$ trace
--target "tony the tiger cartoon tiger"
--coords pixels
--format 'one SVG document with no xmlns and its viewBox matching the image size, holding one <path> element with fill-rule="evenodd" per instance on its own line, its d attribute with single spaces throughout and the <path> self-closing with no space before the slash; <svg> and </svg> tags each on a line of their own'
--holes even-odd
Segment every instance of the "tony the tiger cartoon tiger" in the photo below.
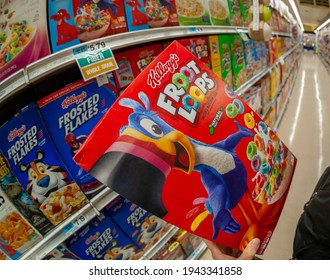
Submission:
<svg viewBox="0 0 330 280">
<path fill-rule="evenodd" d="M 46 156 L 42 150 L 36 150 L 36 159 L 28 164 L 26 165 L 22 163 L 19 164 L 19 168 L 21 172 L 26 172 L 28 176 L 28 181 L 27 190 L 31 197 L 38 203 L 42 204 L 47 197 L 53 192 L 67 185 L 68 184 L 67 175 L 64 169 L 58 166 L 51 166 L 43 162 L 42 159 Z"/>
</svg>

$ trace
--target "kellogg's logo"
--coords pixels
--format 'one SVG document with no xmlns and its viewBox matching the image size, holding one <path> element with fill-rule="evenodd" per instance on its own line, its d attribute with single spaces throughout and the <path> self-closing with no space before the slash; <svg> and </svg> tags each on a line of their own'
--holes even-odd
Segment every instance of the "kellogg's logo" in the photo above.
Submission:
<svg viewBox="0 0 330 280">
<path fill-rule="evenodd" d="M 168 73 L 174 73 L 177 68 L 178 70 L 178 65 L 179 57 L 175 54 L 171 54 L 169 60 L 164 63 L 160 62 L 158 62 L 156 66 L 152 69 L 150 69 L 147 79 L 147 84 L 153 88 L 157 88 L 156 87 L 161 85 L 161 81 L 164 76 Z"/>
<path fill-rule="evenodd" d="M 82 91 L 82 93 L 78 95 L 74 94 L 73 94 L 70 96 L 66 97 L 63 101 L 61 105 L 62 105 L 62 109 L 67 109 L 70 105 L 74 104 L 78 104 L 82 102 L 87 96 L 87 93 L 84 91 Z"/>
</svg>

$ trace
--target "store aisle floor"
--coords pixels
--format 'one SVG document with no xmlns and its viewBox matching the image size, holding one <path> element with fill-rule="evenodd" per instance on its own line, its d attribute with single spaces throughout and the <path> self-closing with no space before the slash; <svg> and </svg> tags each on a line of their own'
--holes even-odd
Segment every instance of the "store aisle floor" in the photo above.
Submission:
<svg viewBox="0 0 330 280">
<path fill-rule="evenodd" d="M 289 103 L 278 130 L 278 135 L 282 140 L 296 156 L 298 160 L 296 169 L 286 203 L 272 238 L 265 252 L 261 257 L 263 259 L 278 260 L 286 260 L 292 258 L 292 248 L 296 225 L 305 203 L 309 198 L 319 178 L 325 169 L 330 163 L 330 79 L 329 74 L 317 55 L 311 52 L 304 52 L 300 60 L 300 65 L 297 77 Z M 201 259 L 207 259 L 211 258 L 210 253 L 207 251 Z"/>
</svg>

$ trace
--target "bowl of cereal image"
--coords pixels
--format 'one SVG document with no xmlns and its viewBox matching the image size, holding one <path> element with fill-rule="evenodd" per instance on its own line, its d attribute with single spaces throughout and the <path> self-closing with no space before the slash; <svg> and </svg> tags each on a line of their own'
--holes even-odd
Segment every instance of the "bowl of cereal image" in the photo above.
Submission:
<svg viewBox="0 0 330 280">
<path fill-rule="evenodd" d="M 96 5 L 93 4 L 89 5 L 85 5 L 77 10 L 77 14 L 75 17 L 75 21 L 76 27 L 79 32 L 78 37 L 80 41 L 85 42 L 96 39 L 100 38 L 106 35 L 106 33 L 110 25 L 111 20 L 111 16 L 109 12 L 105 10 L 100 10 Z"/>
<path fill-rule="evenodd" d="M 146 15 L 148 19 L 148 26 L 152 28 L 161 27 L 165 26 L 168 21 L 169 17 L 169 12 L 167 8 L 154 1 L 147 1 L 146 4 L 145 9 Z"/>
<path fill-rule="evenodd" d="M 212 22 L 213 25 L 227 25 L 229 24 L 228 15 L 229 15 L 228 6 L 227 2 L 223 0 L 210 0 L 209 3 L 209 9 Z"/>
<path fill-rule="evenodd" d="M 193 24 L 200 25 L 208 25 L 210 24 L 209 15 L 208 11 L 205 8 L 203 4 L 200 0 L 177 0 L 176 3 L 177 13 L 179 18 L 180 24 L 185 25 L 189 25 Z"/>
</svg>

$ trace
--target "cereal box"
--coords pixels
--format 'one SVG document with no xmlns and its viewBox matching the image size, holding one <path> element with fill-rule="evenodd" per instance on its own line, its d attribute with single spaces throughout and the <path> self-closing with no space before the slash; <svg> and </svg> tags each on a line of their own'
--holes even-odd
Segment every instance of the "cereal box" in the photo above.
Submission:
<svg viewBox="0 0 330 280">
<path fill-rule="evenodd" d="M 240 8 L 240 1 L 238 0 L 228 0 L 229 13 L 230 23 L 233 26 L 243 26 L 243 20 Z"/>
<path fill-rule="evenodd" d="M 199 37 L 195 37 L 180 39 L 177 40 L 181 45 L 185 47 L 194 55 L 207 66 L 210 68 L 211 67 L 210 60 L 210 56 L 208 38 L 204 36 L 197 36 Z"/>
<path fill-rule="evenodd" d="M 96 81 L 92 80 L 88 82 L 81 80 L 67 86 L 53 93 L 38 101 L 38 105 L 40 109 L 41 114 L 52 139 L 63 161 L 77 183 L 89 199 L 94 196 L 103 188 L 103 184 L 98 181 L 88 173 L 82 169 L 73 161 L 73 157 L 97 123 L 107 111 L 116 99 L 115 89 L 110 83 L 99 87 Z"/>
<path fill-rule="evenodd" d="M 246 75 L 246 71 L 244 55 L 244 50 L 243 41 L 239 35 L 229 35 L 231 54 L 231 58 L 233 77 L 233 88 L 236 89 L 245 83 L 247 79 Z"/>
<path fill-rule="evenodd" d="M 192 26 L 201 25 L 211 25 L 211 23 L 208 6 L 208 0 L 175 0 L 178 16 L 179 20 L 179 24 L 183 26 L 192 25 Z"/>
<path fill-rule="evenodd" d="M 116 84 L 117 89 L 120 90 L 128 86 L 151 62 L 153 60 L 157 57 L 157 55 L 161 53 L 162 49 L 162 45 L 157 43 L 155 44 L 150 44 L 140 47 L 136 47 L 132 49 L 121 51 L 115 54 L 115 58 L 118 65 L 118 69 L 114 72 L 114 76 Z"/>
<path fill-rule="evenodd" d="M 17 258 L 21 254 L 22 254 L 32 247 L 42 239 L 42 236 L 19 212 L 2 189 L 0 187 L 0 245 L 1 249 L 5 251 L 7 255 L 11 258 Z"/>
<path fill-rule="evenodd" d="M 123 0 L 110 1 L 106 0 L 95 1 L 89 0 L 48 0 L 48 21 L 52 51 L 56 52 L 74 45 L 114 34 L 125 32 L 128 30 L 127 26 Z"/>
<path fill-rule="evenodd" d="M 220 54 L 221 66 L 222 79 L 228 86 L 233 87 L 233 77 L 232 66 L 231 59 L 232 61 L 231 54 L 230 43 L 229 39 L 229 35 L 219 35 L 218 38 Z"/>
<path fill-rule="evenodd" d="M 87 198 L 72 178 L 57 152 L 43 121 L 36 104 L 31 103 L 19 112 L 0 128 L 0 135 L 2 140 L 0 144 L 0 148 L 9 162 L 12 171 L 19 182 L 29 194 L 33 201 L 37 204 L 39 208 L 52 224 L 56 225 L 71 215 L 87 203 Z"/>
<path fill-rule="evenodd" d="M 230 19 L 229 14 L 228 1 L 226 0 L 208 0 L 209 9 L 210 17 L 212 25 L 217 25 L 226 26 L 230 25 Z"/>
<path fill-rule="evenodd" d="M 78 230 L 78 231 L 68 238 L 66 245 L 70 251 L 83 260 L 127 260 L 133 258 L 137 252 L 136 247 L 133 243 L 117 225 L 112 220 L 109 216 L 103 215 L 101 212 L 101 215 L 96 217 L 85 226 Z"/>
<path fill-rule="evenodd" d="M 48 41 L 48 37 L 46 13 L 46 4 L 45 0 L 16 1 L 0 0 L 0 82 L 17 71 L 24 68 L 28 65 L 50 54 L 50 47 Z"/>
<path fill-rule="evenodd" d="M 148 23 L 148 19 L 145 8 L 144 1 L 145 0 L 127 0 L 129 1 L 124 1 L 125 14 L 126 14 L 127 21 L 128 31 L 135 31 L 139 30 L 148 29 L 149 27 Z"/>
<path fill-rule="evenodd" d="M 243 26 L 248 27 L 252 21 L 252 19 L 249 15 L 249 10 L 252 5 L 252 0 L 239 0 L 240 11 L 242 16 L 243 24 Z"/>
<path fill-rule="evenodd" d="M 86 140 L 73 159 L 83 168 L 116 192 L 151 213 L 167 222 L 194 234 L 230 247 L 241 249 L 254 237 L 258 236 L 262 242 L 258 253 L 262 253 L 268 244 L 279 217 L 287 195 L 296 163 L 296 158 L 276 135 L 243 100 L 239 97 L 203 63 L 177 42 L 173 42 L 139 75 L 117 100 Z"/>
<path fill-rule="evenodd" d="M 218 37 L 217 35 L 213 35 L 208 37 L 209 41 L 210 57 L 211 66 L 211 70 L 220 78 L 222 78 L 221 63 L 220 51 Z"/>
<path fill-rule="evenodd" d="M 135 243 L 138 248 L 142 248 L 153 243 L 154 239 L 157 235 L 163 228 L 165 226 L 165 222 L 157 217 L 150 213 L 128 200 L 124 198 L 119 196 L 104 208 L 110 216 L 120 227 L 129 237 Z"/>
<path fill-rule="evenodd" d="M 166 0 L 162 1 L 156 0 L 144 0 L 145 9 L 146 15 L 148 19 L 148 26 L 151 28 L 163 27 L 168 26 L 178 26 L 179 24 L 178 17 L 176 9 L 175 0 Z"/>
<path fill-rule="evenodd" d="M 11 171 L 9 164 L 6 158 L 4 157 L 2 152 L 0 150 L 0 187 L 6 194 L 11 201 L 22 215 L 43 235 L 44 235 L 52 229 L 53 229 L 53 226 L 48 220 L 45 216 L 40 210 L 35 202 L 31 199 L 29 195 L 18 181 Z"/>
</svg>

